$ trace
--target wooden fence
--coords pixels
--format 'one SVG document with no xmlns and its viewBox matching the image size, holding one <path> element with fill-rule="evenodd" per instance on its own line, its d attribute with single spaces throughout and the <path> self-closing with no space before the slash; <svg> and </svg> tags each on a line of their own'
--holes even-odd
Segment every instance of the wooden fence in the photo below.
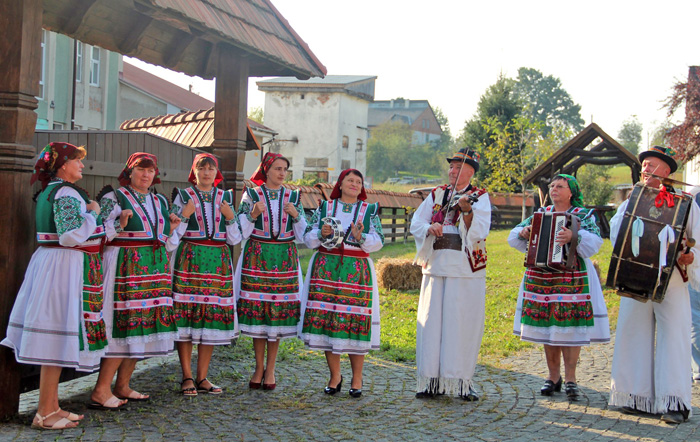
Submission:
<svg viewBox="0 0 700 442">
<path fill-rule="evenodd" d="M 149 152 L 157 157 L 162 184 L 156 186 L 158 190 L 169 196 L 173 186 L 181 187 L 189 185 L 187 179 L 194 156 L 203 151 L 188 147 L 148 133 L 119 131 L 35 131 L 34 144 L 38 152 L 50 142 L 62 141 L 87 148 L 87 156 L 84 161 L 83 179 L 78 183 L 94 198 L 105 185 L 119 186 L 117 179 L 129 156 L 135 152 Z"/>
</svg>

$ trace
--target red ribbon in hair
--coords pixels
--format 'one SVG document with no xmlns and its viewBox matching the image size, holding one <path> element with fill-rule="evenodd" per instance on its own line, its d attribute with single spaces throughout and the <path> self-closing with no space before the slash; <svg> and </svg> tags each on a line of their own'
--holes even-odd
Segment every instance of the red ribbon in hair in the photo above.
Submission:
<svg viewBox="0 0 700 442">
<path fill-rule="evenodd" d="M 659 193 L 655 199 L 655 206 L 658 208 L 663 207 L 664 201 L 669 208 L 674 207 L 675 204 L 673 196 L 666 188 L 667 187 L 662 187 Z"/>
</svg>

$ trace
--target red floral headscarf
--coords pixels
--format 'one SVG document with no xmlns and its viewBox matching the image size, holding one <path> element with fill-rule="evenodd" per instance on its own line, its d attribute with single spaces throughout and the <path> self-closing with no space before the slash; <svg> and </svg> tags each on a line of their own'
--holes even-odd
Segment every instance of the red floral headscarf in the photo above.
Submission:
<svg viewBox="0 0 700 442">
<path fill-rule="evenodd" d="M 214 155 L 207 153 L 201 153 L 196 155 L 193 161 L 191 169 L 188 177 L 188 181 L 194 185 L 198 184 L 195 174 L 195 170 L 199 161 L 205 158 L 209 158 L 214 162 L 217 169 L 217 174 L 214 180 L 213 187 L 217 187 L 220 182 L 224 179 L 219 167 L 218 161 Z"/>
<path fill-rule="evenodd" d="M 30 184 L 34 184 L 37 181 L 41 182 L 42 190 L 46 188 L 51 179 L 55 176 L 55 172 L 62 167 L 77 150 L 85 149 L 68 143 L 60 142 L 52 142 L 45 147 L 39 155 L 34 167 L 34 171 L 31 178 Z"/>
<path fill-rule="evenodd" d="M 358 200 L 363 201 L 367 199 L 367 195 L 365 191 L 364 184 L 364 179 L 362 173 L 355 169 L 345 169 L 340 175 L 336 183 L 330 196 L 331 201 L 332 200 L 340 198 L 341 194 L 341 190 L 340 188 L 342 183 L 345 178 L 350 172 L 354 172 L 359 175 L 363 182 L 360 194 L 358 196 Z"/>
<path fill-rule="evenodd" d="M 259 166 L 251 177 L 250 180 L 258 186 L 263 185 L 266 181 L 268 171 L 274 161 L 278 159 L 282 159 L 286 161 L 288 168 L 290 164 L 289 160 L 280 154 L 277 153 L 267 152 Z"/>
<path fill-rule="evenodd" d="M 123 186 L 128 186 L 131 182 L 131 174 L 134 168 L 140 164 L 143 160 L 150 160 L 153 164 L 155 168 L 155 176 L 153 180 L 152 185 L 161 183 L 159 170 L 157 164 L 157 159 L 155 155 L 143 152 L 134 152 L 128 159 L 124 169 L 123 169 L 118 178 L 119 183 Z"/>
</svg>

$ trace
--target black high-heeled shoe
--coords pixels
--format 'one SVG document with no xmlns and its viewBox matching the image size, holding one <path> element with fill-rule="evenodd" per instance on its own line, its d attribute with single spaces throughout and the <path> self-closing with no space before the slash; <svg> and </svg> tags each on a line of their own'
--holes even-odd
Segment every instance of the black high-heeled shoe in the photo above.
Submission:
<svg viewBox="0 0 700 442">
<path fill-rule="evenodd" d="M 324 389 L 324 393 L 329 395 L 333 395 L 341 391 L 342 387 L 342 383 L 343 379 L 341 374 L 341 379 L 338 384 L 334 387 L 326 386 Z"/>
<path fill-rule="evenodd" d="M 576 382 L 566 382 L 565 385 L 565 392 L 569 400 L 575 400 L 578 398 L 579 394 L 579 390 L 577 385 Z"/>
<path fill-rule="evenodd" d="M 550 380 L 546 380 L 542 388 L 541 389 L 541 395 L 547 396 L 551 396 L 553 392 L 559 392 L 561 391 L 562 383 L 562 378 L 560 377 L 556 384 L 554 382 Z"/>
<path fill-rule="evenodd" d="M 349 391 L 349 395 L 354 398 L 358 398 L 362 396 L 362 387 L 358 389 L 350 388 Z"/>
</svg>

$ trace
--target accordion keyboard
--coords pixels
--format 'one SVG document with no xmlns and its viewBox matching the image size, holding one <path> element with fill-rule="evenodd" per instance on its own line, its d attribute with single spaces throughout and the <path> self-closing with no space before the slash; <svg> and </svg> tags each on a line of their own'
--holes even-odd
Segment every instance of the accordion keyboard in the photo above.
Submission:
<svg viewBox="0 0 700 442">
<path fill-rule="evenodd" d="M 560 263 L 564 261 L 564 250 L 563 246 L 555 242 L 556 237 L 561 230 L 565 227 L 566 223 L 566 217 L 562 216 L 556 216 L 554 224 L 552 240 L 553 244 L 551 261 L 553 262 Z"/>
</svg>

